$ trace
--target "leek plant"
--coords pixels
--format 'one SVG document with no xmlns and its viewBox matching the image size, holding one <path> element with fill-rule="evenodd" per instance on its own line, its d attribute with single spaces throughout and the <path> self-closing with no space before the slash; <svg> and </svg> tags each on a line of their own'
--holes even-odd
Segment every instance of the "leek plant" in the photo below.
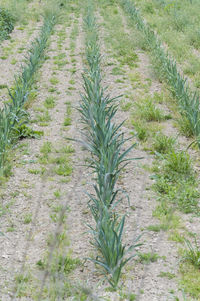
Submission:
<svg viewBox="0 0 200 301">
<path fill-rule="evenodd" d="M 4 175 L 5 167 L 7 156 L 7 152 L 13 143 L 17 140 L 18 136 L 17 134 L 20 128 L 24 123 L 28 122 L 29 116 L 24 108 L 24 104 L 27 102 L 29 93 L 34 80 L 34 76 L 40 65 L 41 60 L 43 57 L 45 48 L 46 48 L 48 39 L 52 31 L 56 21 L 56 16 L 52 13 L 54 12 L 50 12 L 45 15 L 43 25 L 40 32 L 39 37 L 34 40 L 28 52 L 25 63 L 22 67 L 21 75 L 15 77 L 15 82 L 13 91 L 9 90 L 10 100 L 9 102 L 4 104 L 4 105 L 0 110 L 0 175 Z"/>
<path fill-rule="evenodd" d="M 156 59 L 157 66 L 159 69 L 162 75 L 167 81 L 169 85 L 174 96 L 177 98 L 180 109 L 182 115 L 188 119 L 190 126 L 192 132 L 195 138 L 195 141 L 200 148 L 200 120 L 199 99 L 200 95 L 197 91 L 193 92 L 190 88 L 186 78 L 179 72 L 176 62 L 169 54 L 164 48 L 161 42 L 155 33 L 143 19 L 139 12 L 136 8 L 133 1 L 127 0 L 120 0 L 120 2 L 125 11 L 126 11 L 137 26 L 138 29 L 144 33 L 148 46 L 151 51 Z"/>
<path fill-rule="evenodd" d="M 123 121 L 121 124 L 116 124 L 113 119 L 116 114 L 118 106 L 118 98 L 112 98 L 106 93 L 106 89 L 101 86 L 101 57 L 98 36 L 98 27 L 95 20 L 93 8 L 89 5 L 84 24 L 86 33 L 86 51 L 87 67 L 84 72 L 83 77 L 83 83 L 84 91 L 81 95 L 81 100 L 79 110 L 84 127 L 83 136 L 84 138 L 82 143 L 91 154 L 91 158 L 89 164 L 95 175 L 94 194 L 89 194 L 89 207 L 96 223 L 94 228 L 90 226 L 91 232 L 94 238 L 92 244 L 96 247 L 99 254 L 96 259 L 90 259 L 96 264 L 100 265 L 104 274 L 113 288 L 116 288 L 119 280 L 122 268 L 133 256 L 127 257 L 127 253 L 133 248 L 137 246 L 137 244 L 128 249 L 122 242 L 125 219 L 125 215 L 120 219 L 118 215 L 113 212 L 113 208 L 120 202 L 122 198 L 118 197 L 120 190 L 116 188 L 118 178 L 122 170 L 128 163 L 127 155 L 134 146 L 133 145 L 124 151 L 125 144 L 128 139 L 124 138 L 124 134 L 122 130 Z"/>
<path fill-rule="evenodd" d="M 134 245 L 130 247 L 126 248 L 126 246 L 122 244 L 122 236 L 124 227 L 125 219 L 124 215 L 121 220 L 116 216 L 111 217 L 109 211 L 105 206 L 103 213 L 102 219 L 99 220 L 95 229 L 91 227 L 91 231 L 94 237 L 94 241 L 93 244 L 97 249 L 100 255 L 95 258 L 97 259 L 92 259 L 93 262 L 101 266 L 104 274 L 110 284 L 113 288 L 117 287 L 118 281 L 119 281 L 122 269 L 126 263 L 136 256 L 135 254 L 126 258 L 126 254 L 135 248 L 141 245 L 137 243 L 139 236 L 136 240 Z"/>
</svg>

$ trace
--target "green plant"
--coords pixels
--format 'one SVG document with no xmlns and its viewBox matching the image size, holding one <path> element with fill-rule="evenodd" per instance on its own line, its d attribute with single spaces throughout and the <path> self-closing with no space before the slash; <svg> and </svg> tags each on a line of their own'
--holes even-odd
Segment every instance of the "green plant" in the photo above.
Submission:
<svg viewBox="0 0 200 301">
<path fill-rule="evenodd" d="M 46 98 L 44 104 L 44 105 L 47 109 L 52 108 L 56 107 L 55 106 L 55 98 L 52 96 L 50 96 Z"/>
<path fill-rule="evenodd" d="M 32 214 L 31 213 L 27 213 L 24 217 L 24 222 L 23 220 L 24 224 L 28 224 L 31 223 L 32 219 Z"/>
<path fill-rule="evenodd" d="M 174 173 L 178 173 L 181 175 L 192 176 L 192 171 L 191 160 L 188 154 L 189 153 L 183 152 L 185 151 L 177 152 L 174 150 L 173 150 L 165 156 L 165 162 L 164 167 L 166 171 L 166 173 L 169 172 L 170 174 Z"/>
<path fill-rule="evenodd" d="M 147 99 L 140 100 L 140 101 L 136 103 L 137 116 L 138 116 L 146 121 L 161 121 L 165 119 L 165 117 L 159 108 L 155 107 L 155 106 L 152 99 L 146 98 Z"/>
<path fill-rule="evenodd" d="M 131 19 L 136 23 L 137 27 L 144 35 L 146 39 L 148 47 L 152 52 L 155 59 L 156 66 L 160 73 L 160 78 L 165 79 L 171 88 L 172 94 L 177 98 L 180 109 L 180 113 L 187 117 L 193 134 L 196 140 L 196 142 L 200 147 L 200 120 L 199 99 L 199 95 L 198 91 L 193 92 L 190 88 L 186 78 L 183 77 L 181 73 L 178 69 L 176 62 L 168 53 L 163 46 L 161 42 L 157 36 L 147 23 L 143 21 L 139 11 L 136 8 L 133 1 L 127 0 L 121 0 L 121 3 L 126 12 L 130 15 Z"/>
<path fill-rule="evenodd" d="M 9 94 L 11 99 L 10 102 L 4 104 L 4 105 L 0 110 L 0 175 L 5 174 L 5 166 L 7 158 L 7 152 L 12 144 L 12 143 L 16 141 L 16 131 L 21 137 L 25 134 L 28 135 L 28 128 L 24 127 L 24 124 L 28 122 L 29 118 L 27 113 L 24 108 L 25 103 L 27 102 L 30 91 L 34 81 L 34 76 L 40 65 L 40 61 L 42 60 L 47 43 L 48 38 L 52 31 L 55 24 L 56 20 L 55 16 L 53 12 L 48 12 L 44 18 L 44 23 L 42 27 L 38 38 L 33 41 L 27 57 L 23 66 L 21 75 L 16 77 L 15 82 L 14 88 L 9 90 Z"/>
<path fill-rule="evenodd" d="M 147 253 L 140 253 L 138 254 L 139 260 L 140 262 L 148 264 L 151 262 L 155 262 L 161 257 L 158 254 L 151 252 Z"/>
<path fill-rule="evenodd" d="M 53 85 L 57 85 L 59 82 L 59 80 L 55 77 L 51 77 L 50 79 L 50 83 Z"/>
<path fill-rule="evenodd" d="M 91 227 L 91 230 L 95 240 L 93 244 L 98 250 L 101 255 L 94 259 L 90 259 L 96 264 L 100 265 L 103 270 L 104 270 L 104 274 L 113 288 L 116 288 L 118 283 L 122 268 L 129 261 L 137 255 L 135 254 L 127 258 L 126 255 L 129 252 L 140 245 L 136 243 L 139 238 L 135 241 L 135 244 L 128 248 L 122 244 L 122 237 L 125 219 L 125 217 L 122 218 L 120 222 L 119 222 L 117 217 L 110 218 L 109 212 L 106 209 L 103 213 L 102 219 L 98 222 L 96 230 Z"/>
<path fill-rule="evenodd" d="M 1 30 L 0 35 L 0 41 L 4 40 L 9 38 L 9 34 L 11 33 L 14 28 L 15 19 L 8 10 L 1 8 L 0 9 L 0 26 Z"/>
<path fill-rule="evenodd" d="M 171 279 L 175 278 L 175 274 L 168 272 L 160 272 L 159 277 L 165 277 L 169 279 Z"/>
<path fill-rule="evenodd" d="M 175 139 L 171 137 L 168 137 L 161 133 L 157 133 L 159 134 L 155 135 L 153 143 L 153 147 L 154 151 L 158 152 L 163 154 L 171 152 L 175 143 Z"/>
<path fill-rule="evenodd" d="M 50 270 L 51 274 L 55 274 L 56 275 L 58 273 L 68 274 L 73 270 L 79 265 L 81 264 L 80 260 L 71 258 L 69 255 L 65 256 L 55 252 L 53 255 L 53 261 L 52 259 Z M 36 263 L 39 268 L 43 270 L 47 269 L 47 261 L 45 258 L 44 260 L 40 260 Z"/>
<path fill-rule="evenodd" d="M 118 215 L 113 214 L 112 210 L 122 199 L 117 197 L 120 190 L 115 188 L 119 175 L 122 170 L 128 163 L 127 155 L 135 145 L 131 145 L 128 149 L 124 149 L 124 145 L 128 139 L 124 139 L 124 133 L 120 133 L 123 123 L 119 124 L 115 124 L 113 120 L 117 110 L 118 105 L 117 98 L 111 98 L 105 94 L 105 90 L 101 84 L 101 59 L 98 36 L 98 29 L 94 15 L 92 5 L 87 8 L 84 26 L 86 33 L 86 51 L 87 67 L 83 75 L 84 92 L 81 95 L 81 100 L 79 109 L 84 127 L 83 135 L 84 139 L 81 143 L 91 154 L 88 164 L 93 170 L 95 174 L 94 194 L 88 194 L 89 198 L 89 207 L 96 223 L 95 227 L 89 226 L 94 239 L 92 243 L 97 249 L 100 255 L 90 260 L 101 266 L 104 274 L 113 288 L 117 287 L 123 266 L 135 255 L 126 258 L 126 253 L 137 246 L 138 244 L 134 245 L 128 249 L 122 242 L 122 237 L 125 219 L 125 216 L 119 221 Z"/>
<path fill-rule="evenodd" d="M 195 236 L 194 243 L 193 245 L 188 239 L 185 239 L 185 244 L 186 248 L 184 253 L 183 260 L 192 263 L 195 267 L 200 268 L 200 247 L 197 241 L 196 237 Z"/>
<path fill-rule="evenodd" d="M 146 141 L 148 137 L 148 129 L 147 125 L 139 121 L 132 120 L 132 125 L 133 125 L 137 135 L 138 139 L 142 141 Z"/>
</svg>

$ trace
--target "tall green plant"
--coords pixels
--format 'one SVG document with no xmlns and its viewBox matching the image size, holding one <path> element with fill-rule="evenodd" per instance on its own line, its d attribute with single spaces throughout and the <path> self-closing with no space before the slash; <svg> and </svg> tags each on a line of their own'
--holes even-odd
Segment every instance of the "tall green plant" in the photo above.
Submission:
<svg viewBox="0 0 200 301">
<path fill-rule="evenodd" d="M 93 244 L 97 249 L 100 255 L 95 258 L 97 259 L 91 259 L 94 263 L 102 267 L 103 272 L 109 282 L 113 288 L 116 288 L 121 274 L 122 269 L 126 263 L 136 256 L 136 252 L 134 255 L 127 257 L 127 254 L 135 248 L 141 245 L 137 243 L 139 236 L 131 247 L 128 247 L 122 244 L 122 237 L 124 228 L 125 218 L 124 216 L 119 222 L 119 218 L 115 216 L 110 216 L 110 213 L 105 206 L 101 219 L 98 220 L 96 228 L 94 230 L 91 226 L 91 231 L 94 237 L 94 241 Z"/>
<path fill-rule="evenodd" d="M 89 6 L 84 24 L 86 33 L 86 51 L 87 67 L 84 72 L 83 77 L 83 81 L 84 93 L 81 94 L 81 101 L 79 109 L 84 126 L 83 139 L 82 143 L 92 155 L 89 164 L 95 175 L 94 194 L 88 194 L 90 199 L 89 203 L 89 207 L 96 223 L 94 228 L 90 226 L 94 239 L 92 243 L 97 249 L 100 254 L 96 259 L 91 260 L 101 266 L 110 284 L 116 289 L 119 280 L 122 268 L 133 256 L 126 257 L 127 252 L 135 247 L 127 248 L 122 241 L 122 236 L 124 227 L 125 217 L 120 220 L 116 213 L 113 213 L 113 208 L 123 199 L 118 196 L 120 191 L 116 186 L 119 175 L 128 162 L 127 155 L 133 147 L 133 145 L 124 151 L 124 145 L 128 139 L 125 139 L 122 130 L 123 123 L 118 125 L 113 121 L 118 107 L 117 98 L 112 98 L 106 93 L 106 89 L 102 88 L 101 79 L 101 58 L 98 35 L 98 27 L 95 20 L 93 9 Z"/>
</svg>

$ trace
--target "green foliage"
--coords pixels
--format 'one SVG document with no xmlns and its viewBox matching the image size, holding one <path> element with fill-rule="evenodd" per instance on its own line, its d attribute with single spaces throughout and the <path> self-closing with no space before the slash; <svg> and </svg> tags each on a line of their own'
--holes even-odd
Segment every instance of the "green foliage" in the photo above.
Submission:
<svg viewBox="0 0 200 301">
<path fill-rule="evenodd" d="M 79 109 L 84 127 L 83 135 L 85 138 L 81 143 L 91 154 L 89 161 L 89 167 L 93 169 L 95 175 L 94 194 L 89 194 L 89 207 L 96 223 L 95 227 L 89 227 L 94 238 L 93 245 L 97 248 L 99 255 L 94 259 L 89 258 L 102 268 L 103 273 L 106 277 L 113 288 L 117 288 L 122 269 L 127 262 L 135 255 L 128 257 L 126 254 L 137 246 L 136 244 L 128 248 L 122 243 L 122 236 L 124 227 L 125 217 L 120 218 L 111 211 L 121 200 L 118 196 L 119 191 L 116 187 L 117 181 L 121 171 L 128 163 L 127 155 L 134 146 L 132 145 L 127 149 L 123 148 L 127 140 L 124 137 L 124 133 L 120 131 L 122 127 L 123 123 L 118 125 L 113 120 L 117 110 L 118 106 L 117 98 L 111 98 L 105 93 L 105 89 L 101 85 L 101 58 L 99 46 L 98 29 L 94 15 L 92 5 L 87 8 L 84 26 L 86 33 L 86 50 L 87 68 L 83 74 L 84 92 L 81 96 L 81 100 Z"/>
<path fill-rule="evenodd" d="M 112 47 L 113 51 L 113 55 L 117 60 L 121 66 L 127 65 L 131 68 L 137 66 L 138 57 L 135 51 L 135 36 L 130 33 L 127 34 L 123 27 L 123 21 L 121 15 L 112 7 L 103 8 L 102 13 L 103 17 L 105 21 L 105 26 L 107 30 L 108 34 L 104 37 L 107 44 Z M 123 74 L 122 68 L 114 67 L 111 74 L 118 75 Z"/>
<path fill-rule="evenodd" d="M 135 244 L 128 248 L 122 244 L 122 236 L 124 227 L 125 217 L 122 218 L 120 222 L 119 222 L 117 217 L 111 218 L 109 213 L 107 209 L 105 209 L 102 215 L 102 218 L 98 221 L 96 229 L 91 228 L 95 241 L 93 243 L 101 255 L 96 258 L 91 260 L 100 266 L 104 271 L 106 277 L 113 288 L 116 288 L 118 283 L 122 268 L 129 261 L 137 254 L 135 254 L 127 258 L 126 254 L 134 248 L 138 247 L 140 244 L 135 243 Z"/>
<path fill-rule="evenodd" d="M 153 147 L 154 151 L 160 153 L 165 154 L 171 152 L 175 143 L 175 139 L 171 137 L 168 137 L 162 134 L 163 133 L 158 133 L 155 137 L 153 144 Z"/>
<path fill-rule="evenodd" d="M 192 297 L 198 300 L 200 295 L 200 272 L 198 267 L 197 269 L 194 265 L 187 262 L 186 263 L 182 263 L 180 266 L 180 271 L 182 276 L 180 282 L 181 287 L 183 287 L 184 291 Z"/>
<path fill-rule="evenodd" d="M 25 63 L 22 68 L 22 72 L 21 75 L 15 78 L 15 86 L 13 90 L 9 90 L 11 101 L 5 104 L 0 110 L 0 174 L 4 174 L 4 167 L 6 163 L 6 153 L 9 148 L 16 139 L 16 133 L 18 133 L 19 138 L 29 134 L 28 132 L 28 128 L 24 127 L 24 124 L 28 122 L 29 118 L 28 113 L 24 110 L 24 106 L 28 99 L 33 82 L 35 74 L 39 67 L 44 54 L 44 51 L 46 47 L 48 38 L 52 31 L 56 21 L 55 16 L 53 12 L 45 15 L 44 23 L 41 29 L 39 37 L 34 40 L 29 51 L 29 57 L 27 56 Z"/>
<path fill-rule="evenodd" d="M 197 144 L 200 148 L 200 120 L 199 99 L 199 95 L 198 91 L 192 92 L 186 79 L 182 75 L 179 71 L 175 60 L 172 58 L 170 56 L 163 46 L 161 42 L 157 36 L 147 23 L 145 23 L 141 16 L 139 11 L 136 8 L 133 1 L 128 0 L 121 0 L 121 3 L 125 10 L 130 16 L 132 20 L 136 23 L 137 27 L 144 35 L 146 39 L 149 48 L 154 56 L 156 65 L 162 78 L 166 80 L 169 85 L 171 89 L 172 94 L 177 98 L 181 113 L 188 119 L 192 132 L 196 139 Z M 177 26 L 180 26 L 179 30 L 182 30 L 182 26 L 180 22 L 180 19 L 177 14 L 176 22 Z"/>
<path fill-rule="evenodd" d="M 191 161 L 188 154 L 185 152 L 178 152 L 172 149 L 170 152 L 161 157 L 158 153 L 158 160 L 156 160 L 155 164 L 159 163 L 158 168 L 155 168 L 156 173 L 154 177 L 155 181 L 154 188 L 159 194 L 159 199 L 167 203 L 175 205 L 179 210 L 185 213 L 190 213 L 194 212 L 195 214 L 199 215 L 200 211 L 198 201 L 200 194 L 196 177 L 193 171 Z"/>
<path fill-rule="evenodd" d="M 142 263 L 150 264 L 148 263 L 152 262 L 156 262 L 160 257 L 159 255 L 155 253 L 150 252 L 148 253 L 140 253 L 138 254 L 139 258 L 139 261 Z"/>
<path fill-rule="evenodd" d="M 200 246 L 198 245 L 196 237 L 195 237 L 193 245 L 188 239 L 185 239 L 185 244 L 186 248 L 184 253 L 183 260 L 192 263 L 195 267 L 200 269 Z"/>
<path fill-rule="evenodd" d="M 0 36 L 0 43 L 3 40 L 8 39 L 10 34 L 14 28 L 15 19 L 14 18 L 6 9 L 0 8 L 0 29 L 1 27 Z"/>
<path fill-rule="evenodd" d="M 175 274 L 168 272 L 160 272 L 159 277 L 163 277 L 166 278 L 171 279 L 175 278 Z"/>
<path fill-rule="evenodd" d="M 28 125 L 24 124 L 20 125 L 17 126 L 17 127 L 13 129 L 13 135 L 14 135 L 16 139 L 21 139 L 19 140 L 26 138 L 39 138 L 44 134 L 43 131 L 38 131 L 31 129 Z"/>
<path fill-rule="evenodd" d="M 60 273 L 68 274 L 72 271 L 79 265 L 81 264 L 80 260 L 78 259 L 74 259 L 69 256 L 64 256 L 58 253 L 54 253 L 53 258 L 51 265 L 51 274 L 55 274 Z M 47 259 L 45 258 L 44 260 L 40 260 L 37 262 L 37 266 L 42 270 L 46 270 L 48 268 Z"/>
<path fill-rule="evenodd" d="M 136 103 L 137 107 L 137 112 L 141 118 L 145 120 L 146 121 L 160 121 L 165 119 L 163 114 L 161 113 L 160 109 L 156 108 L 152 100 L 150 99 L 145 99 L 141 101 Z"/>
<path fill-rule="evenodd" d="M 46 98 L 44 104 L 44 105 L 47 109 L 52 108 L 56 107 L 55 106 L 55 98 L 52 96 L 50 96 Z"/>
<path fill-rule="evenodd" d="M 173 173 L 177 173 L 181 175 L 184 175 L 188 177 L 192 176 L 193 170 L 192 172 L 191 160 L 188 153 L 187 153 L 183 151 L 177 152 L 173 150 L 165 156 L 165 161 L 164 166 L 166 174 L 168 173 L 172 175 Z"/>
</svg>

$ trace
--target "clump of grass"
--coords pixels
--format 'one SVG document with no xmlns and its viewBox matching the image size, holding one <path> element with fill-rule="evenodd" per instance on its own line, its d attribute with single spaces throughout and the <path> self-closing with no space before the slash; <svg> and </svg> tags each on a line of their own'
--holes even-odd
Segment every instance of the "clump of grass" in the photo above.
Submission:
<svg viewBox="0 0 200 301">
<path fill-rule="evenodd" d="M 138 258 L 139 262 L 148 264 L 152 262 L 156 262 L 160 257 L 157 253 L 150 252 L 148 253 L 140 253 L 138 254 L 139 258 L 139 260 Z"/>
<path fill-rule="evenodd" d="M 55 173 L 60 176 L 64 176 L 64 177 L 68 176 L 72 174 L 73 169 L 71 165 L 70 158 L 68 156 L 64 156 L 62 155 L 58 157 L 56 157 L 51 159 L 51 162 L 56 164 L 57 165 L 54 169 Z"/>
<path fill-rule="evenodd" d="M 160 277 L 164 278 L 162 277 L 166 278 L 170 279 L 170 280 L 176 277 L 175 274 L 168 272 L 160 272 L 159 277 Z"/>
<path fill-rule="evenodd" d="M 151 98 L 145 98 L 147 99 L 140 100 L 140 101 L 136 103 L 136 115 L 140 118 L 148 122 L 154 121 L 158 121 L 159 122 L 166 119 L 166 117 L 159 108 L 156 107 Z"/>
<path fill-rule="evenodd" d="M 161 133 L 157 133 L 159 134 L 155 135 L 153 143 L 153 147 L 154 151 L 159 153 L 164 154 L 171 152 L 175 143 L 175 139 L 171 137 L 169 137 Z"/>
<path fill-rule="evenodd" d="M 179 117 L 177 121 L 177 124 L 178 128 L 182 134 L 186 136 L 187 137 L 193 137 L 193 131 L 191 127 L 191 124 L 187 117 L 183 115 L 184 116 Z"/>
<path fill-rule="evenodd" d="M 158 156 L 154 163 L 155 178 L 155 182 L 153 186 L 162 201 L 166 202 L 166 204 L 175 206 L 177 209 L 185 213 L 194 213 L 198 215 L 200 214 L 200 209 L 198 203 L 200 193 L 198 189 L 198 185 L 195 173 L 194 173 L 191 160 L 188 154 L 184 151 L 176 151 L 173 149 L 165 154 L 159 155 Z"/>
<path fill-rule="evenodd" d="M 74 259 L 69 256 L 70 255 L 65 256 L 61 254 L 58 253 L 60 252 L 55 252 L 53 255 L 53 259 L 51 263 L 50 272 L 53 276 L 53 274 L 55 275 L 59 273 L 61 273 L 67 275 L 72 271 L 78 266 L 82 263 L 81 262 L 79 259 Z M 46 259 L 44 260 L 39 260 L 37 263 L 38 268 L 42 270 L 48 269 L 47 268 L 47 261 Z"/>
<path fill-rule="evenodd" d="M 176 173 L 187 176 L 187 177 L 192 176 L 193 172 L 192 168 L 191 161 L 189 154 L 184 151 L 177 152 L 174 150 L 173 150 L 165 156 L 165 165 L 164 163 L 165 172 L 171 174 Z"/>
<path fill-rule="evenodd" d="M 133 120 L 132 124 L 134 125 L 134 128 L 136 131 L 138 139 L 142 141 L 146 141 L 149 136 L 149 132 L 147 126 L 147 125 L 141 122 L 134 122 Z"/>
<path fill-rule="evenodd" d="M 70 126 L 72 122 L 71 119 L 71 117 L 65 117 L 64 121 L 63 125 L 64 123 L 64 126 Z"/>
<path fill-rule="evenodd" d="M 196 268 L 193 264 L 186 262 L 180 264 L 180 271 L 182 278 L 181 276 L 180 284 L 182 288 L 183 286 L 184 291 L 192 297 L 198 300 L 200 293 L 200 275 L 199 268 Z"/>
<path fill-rule="evenodd" d="M 60 82 L 59 81 L 55 76 L 50 78 L 50 82 L 52 85 L 56 85 Z"/>
<path fill-rule="evenodd" d="M 50 96 L 46 98 L 44 104 L 44 106 L 48 109 L 56 107 L 55 106 L 55 98 L 52 96 Z"/>
<path fill-rule="evenodd" d="M 192 264 L 197 268 L 200 269 L 200 246 L 197 242 L 197 240 L 195 236 L 194 243 L 191 243 L 190 240 L 186 239 L 185 240 L 185 244 L 186 248 L 184 252 L 183 260 L 186 261 L 190 262 Z"/>
</svg>

